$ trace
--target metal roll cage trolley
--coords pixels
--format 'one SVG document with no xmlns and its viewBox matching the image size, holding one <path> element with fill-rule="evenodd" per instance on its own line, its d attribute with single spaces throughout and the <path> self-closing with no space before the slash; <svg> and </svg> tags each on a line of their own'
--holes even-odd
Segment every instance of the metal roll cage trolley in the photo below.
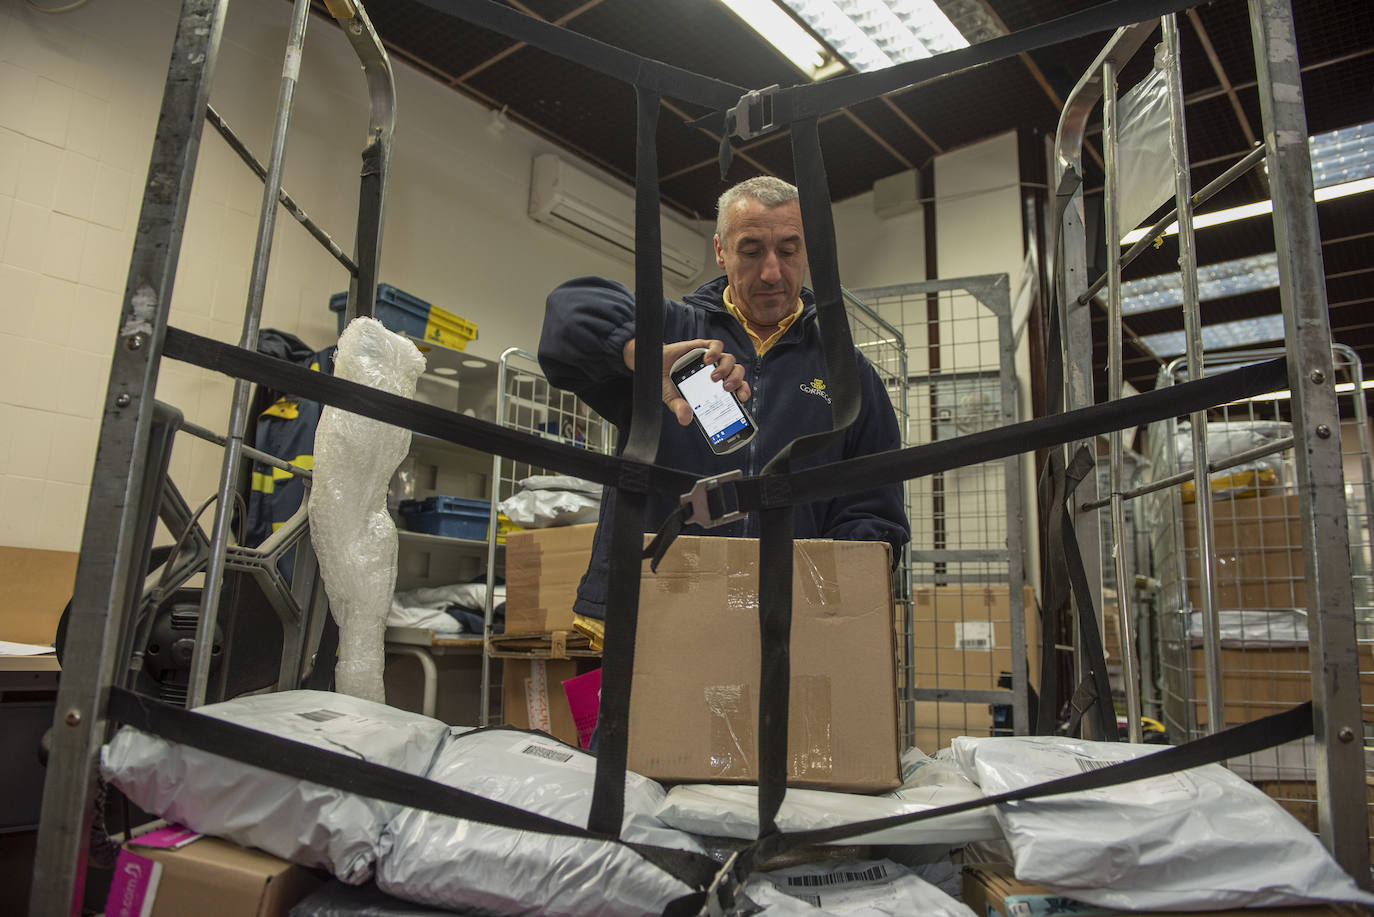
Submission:
<svg viewBox="0 0 1374 917">
<path fill-rule="evenodd" d="M 1339 449 L 1331 350 L 1291 12 L 1287 0 L 1250 0 L 1266 145 L 1237 167 L 1267 162 L 1273 191 L 1287 357 L 1121 399 L 1119 266 L 1115 245 L 1106 279 L 1113 328 L 1110 400 L 1093 405 L 1088 326 L 1092 292 L 1087 282 L 1078 155 L 1088 112 L 1104 98 L 1109 239 L 1119 238 L 1113 194 L 1115 72 L 1163 18 L 1177 79 L 1176 0 L 1115 0 L 1046 24 L 923 61 L 819 84 L 751 91 L 631 55 L 484 0 L 421 0 L 452 15 L 633 83 L 638 111 L 636 314 L 637 347 L 659 349 L 662 343 L 658 173 L 653 131 L 664 94 L 716 112 L 696 123 L 720 135 L 722 170 L 730 163 L 730 140 L 790 128 L 834 408 L 835 430 L 791 443 L 755 478 L 705 481 L 652 463 L 660 420 L 659 381 L 644 362 L 634 377 L 634 412 L 623 456 L 593 454 L 291 365 L 254 352 L 278 200 L 329 249 L 351 274 L 348 317 L 372 314 L 394 113 L 394 92 L 387 54 L 358 0 L 326 0 L 364 67 L 371 102 L 353 259 L 344 255 L 279 186 L 309 1 L 295 0 L 271 152 L 264 169 L 207 106 L 228 0 L 184 0 L 165 86 L 111 368 L 68 632 L 43 800 L 30 914 L 70 914 L 85 873 L 99 750 L 112 721 L 132 722 L 171 737 L 174 724 L 192 721 L 235 741 L 188 740 L 229 757 L 445 814 L 603 840 L 618 838 L 622 812 L 630 679 L 643 545 L 640 519 L 649 493 L 684 495 L 684 508 L 667 522 L 659 546 L 671 540 L 674 519 L 705 524 L 730 511 L 758 511 L 761 521 L 760 838 L 721 865 L 676 864 L 698 891 L 670 905 L 669 913 L 721 913 L 757 861 L 780 852 L 975 807 L 1103 786 L 1240 755 L 1315 734 L 1321 838 L 1346 870 L 1367 886 L 1369 863 L 1363 808 L 1334 803 L 1364 797 L 1358 670 Z M 1112 434 L 1113 519 L 1129 494 L 1119 492 L 1120 430 L 1286 387 L 1292 389 L 1308 595 L 1321 597 L 1311 631 L 1312 703 L 1140 759 L 960 806 L 818 831 L 782 834 L 774 821 L 785 791 L 793 505 L 858 490 L 1046 447 L 1066 457 L 1100 434 Z M 287 640 L 277 689 L 296 687 L 310 667 L 324 606 L 301 517 L 252 554 L 229 544 L 235 478 L 244 450 L 250 382 L 617 488 L 605 653 L 601 746 L 588 827 L 559 824 L 396 771 L 351 781 L 361 763 L 325 752 L 271 757 L 260 749 L 280 742 L 147 699 L 130 704 L 126 683 L 156 515 L 185 539 L 175 576 L 206 575 L 186 707 L 203 704 L 223 572 L 237 565 L 254 570 L 282 619 Z M 1062 218 L 1057 301 L 1065 305 L 1051 332 L 1063 341 L 1062 412 L 961 437 L 794 472 L 788 464 L 842 432 L 857 414 L 857 374 L 834 254 L 834 234 L 817 126 L 823 114 L 925 79 L 1096 32 L 1116 29 L 1114 36 L 1066 104 L 1056 151 Z M 242 334 L 237 348 L 168 326 L 174 276 L 203 124 L 207 117 L 265 182 Z M 236 380 L 226 437 L 191 428 L 153 398 L 163 356 L 231 375 Z M 225 445 L 214 523 L 207 539 L 174 489 L 164 486 L 168 446 L 177 427 Z M 1180 91 L 1171 92 L 1190 370 L 1201 350 Z M 1098 546 L 1093 497 L 1061 495 L 1066 549 L 1094 573 Z M 289 541 L 299 549 L 291 587 L 270 572 Z M 1197 476 L 1200 543 L 1207 545 L 1207 474 Z M 1072 604 L 1082 622 L 1097 606 L 1079 576 Z M 1139 733 L 1139 696 L 1126 678 L 1132 735 Z M 1207 641 L 1209 677 L 1218 672 L 1214 629 Z M 1208 468 L 1200 438 L 1195 469 Z M 1218 688 L 1207 698 L 1217 724 Z"/>
</svg>

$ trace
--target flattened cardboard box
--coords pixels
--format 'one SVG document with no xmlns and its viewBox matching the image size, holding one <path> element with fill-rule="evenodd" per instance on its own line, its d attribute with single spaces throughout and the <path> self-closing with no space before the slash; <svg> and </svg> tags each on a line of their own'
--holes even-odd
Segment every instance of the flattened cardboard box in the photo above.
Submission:
<svg viewBox="0 0 1374 917">
<path fill-rule="evenodd" d="M 979 917 L 1057 917 L 1061 915 L 1123 915 L 1129 913 L 1130 917 L 1352 917 L 1362 911 L 1356 907 L 1331 904 L 1312 906 L 1220 910 L 1204 912 L 1173 912 L 1121 911 L 1094 906 L 1016 879 L 1010 864 L 965 865 L 962 878 L 964 903 Z"/>
<path fill-rule="evenodd" d="M 593 523 L 509 533 L 506 542 L 506 634 L 533 633 L 573 629 L 573 605 L 579 583 L 588 566 L 596 525 Z"/>
<path fill-rule="evenodd" d="M 630 715 L 629 769 L 666 782 L 748 783 L 757 781 L 760 642 L 758 627 L 758 540 L 679 536 L 654 575 L 646 568 L 642 582 Z M 788 784 L 860 792 L 886 791 L 899 785 L 893 609 L 888 545 L 884 543 L 798 540 L 794 549 Z"/>
</svg>

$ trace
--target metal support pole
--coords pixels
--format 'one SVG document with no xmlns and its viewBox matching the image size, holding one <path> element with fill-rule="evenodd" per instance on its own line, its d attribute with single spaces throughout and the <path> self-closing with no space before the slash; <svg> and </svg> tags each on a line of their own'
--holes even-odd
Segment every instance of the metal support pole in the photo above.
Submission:
<svg viewBox="0 0 1374 917">
<path fill-rule="evenodd" d="M 1193 223 L 1193 205 L 1188 164 L 1184 103 L 1179 60 L 1179 38 L 1175 15 L 1163 17 L 1168 70 L 1171 153 L 1175 167 L 1175 195 L 1178 214 L 1179 265 L 1182 285 L 1188 379 L 1195 380 L 1203 378 L 1203 351 Z M 1215 545 L 1207 441 L 1207 416 L 1205 411 L 1196 411 L 1191 416 L 1196 515 L 1196 533 L 1204 665 L 1207 689 L 1208 733 L 1225 729 L 1220 637 L 1215 570 Z"/>
<path fill-rule="evenodd" d="M 188 684 L 187 707 L 192 708 L 204 704 L 213 650 L 213 640 L 226 563 L 225 551 L 228 540 L 251 393 L 251 385 L 246 379 L 235 379 L 211 539 L 211 551 L 203 588 L 202 602 Z M 267 169 L 239 346 L 251 351 L 256 349 L 279 197 L 287 137 L 310 6 L 309 0 L 295 0 L 286 47 L 272 142 Z"/>
<path fill-rule="evenodd" d="M 143 471 L 154 412 L 159 363 L 208 94 L 218 54 L 225 13 L 225 0 L 184 0 L 168 68 L 102 412 L 102 424 L 80 552 L 37 841 L 29 913 L 35 917 L 81 912 L 80 890 L 84 879 L 96 756 L 105 731 L 105 703 L 115 669 L 126 664 L 116 654 L 142 574 L 137 561 L 142 546 L 135 544 L 136 521 L 147 495 Z"/>
<path fill-rule="evenodd" d="M 1331 853 L 1361 886 L 1371 888 L 1359 671 L 1339 427 L 1339 413 L 1334 384 L 1331 338 L 1300 71 L 1291 9 L 1287 0 L 1250 0 L 1250 19 L 1270 181 L 1274 204 L 1273 216 L 1292 405 L 1309 628 L 1316 753 L 1316 781 L 1320 835 Z"/>
<path fill-rule="evenodd" d="M 1108 401 L 1117 401 L 1123 396 L 1122 339 L 1121 267 L 1119 195 L 1120 186 L 1118 140 L 1119 121 L 1116 64 L 1110 59 L 1103 64 L 1102 82 L 1103 102 L 1104 210 L 1108 262 L 1106 275 L 1108 279 Z M 1126 532 L 1123 491 L 1124 462 L 1122 430 L 1113 430 L 1109 437 L 1109 478 L 1112 557 L 1115 575 L 1123 687 L 1126 704 L 1129 742 L 1142 743 L 1141 709 L 1130 600 L 1131 582 L 1126 553 Z"/>
</svg>

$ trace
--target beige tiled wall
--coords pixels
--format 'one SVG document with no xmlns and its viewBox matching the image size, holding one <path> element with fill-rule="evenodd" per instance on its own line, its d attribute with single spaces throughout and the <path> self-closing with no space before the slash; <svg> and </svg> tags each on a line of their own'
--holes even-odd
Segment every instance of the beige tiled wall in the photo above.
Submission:
<svg viewBox="0 0 1374 917">
<path fill-rule="evenodd" d="M 179 4 L 173 0 L 95 0 L 66 15 L 40 15 L 21 0 L 0 0 L 0 497 L 0 545 L 71 551 L 79 547 L 113 342 Z M 530 157 L 550 148 L 514 126 L 492 133 L 486 110 L 394 61 L 399 101 L 395 156 L 381 278 L 479 323 L 481 338 L 470 349 L 491 358 L 509 346 L 535 347 L 546 291 L 565 277 L 597 272 L 628 280 L 631 269 L 536 225 L 524 214 Z M 287 152 L 283 185 L 346 250 L 351 250 L 357 208 L 358 160 L 367 124 L 366 90 L 355 58 L 335 25 L 312 16 Z M 173 297 L 171 324 L 222 340 L 238 341 L 263 187 L 210 127 L 203 136 Z M 269 148 L 290 4 L 275 0 L 233 0 L 229 8 L 211 102 L 262 160 Z M 337 329 L 327 299 L 347 286 L 346 272 L 292 219 L 280 210 L 261 325 L 295 333 L 315 348 L 330 345 Z M 231 384 L 226 378 L 164 360 L 157 395 L 205 427 L 226 428 Z M 172 475 L 193 505 L 215 491 L 219 450 L 183 435 L 173 451 Z"/>
</svg>

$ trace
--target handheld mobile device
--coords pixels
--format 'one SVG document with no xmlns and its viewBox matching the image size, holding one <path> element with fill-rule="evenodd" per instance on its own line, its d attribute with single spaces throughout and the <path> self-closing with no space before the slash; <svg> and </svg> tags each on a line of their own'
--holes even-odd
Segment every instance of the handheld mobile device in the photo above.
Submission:
<svg viewBox="0 0 1374 917">
<path fill-rule="evenodd" d="M 734 393 L 725 391 L 722 381 L 714 381 L 710 378 L 715 366 L 704 362 L 705 348 L 695 348 L 675 362 L 670 372 L 670 377 L 681 395 L 691 407 L 696 425 L 706 438 L 713 452 L 717 454 L 727 454 L 739 449 L 755 436 L 756 426 L 752 418 Z"/>
</svg>

